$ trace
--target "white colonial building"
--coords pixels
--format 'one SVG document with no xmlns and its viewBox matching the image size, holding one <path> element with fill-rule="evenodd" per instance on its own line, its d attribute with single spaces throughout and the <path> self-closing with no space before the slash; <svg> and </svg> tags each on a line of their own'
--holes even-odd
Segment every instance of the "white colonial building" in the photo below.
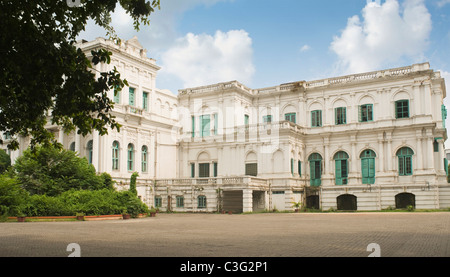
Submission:
<svg viewBox="0 0 450 277">
<path fill-rule="evenodd" d="M 312 208 L 350 210 L 378 210 L 390 207 L 443 208 L 450 207 L 450 186 L 446 180 L 447 161 L 444 150 L 444 142 L 447 138 L 445 124 L 446 110 L 442 100 L 447 96 L 443 78 L 426 63 L 392 69 L 313 81 L 301 81 L 260 89 L 251 89 L 236 81 L 180 90 L 178 96 L 155 88 L 155 78 L 159 68 L 153 60 L 146 57 L 146 52 L 135 37 L 120 46 L 103 39 L 78 44 L 87 53 L 96 48 L 104 47 L 113 52 L 111 65 L 98 65 L 97 71 L 107 71 L 115 65 L 130 85 L 116 96 L 111 91 L 111 97 L 116 103 L 114 113 L 122 127 L 120 132 L 111 131 L 107 136 L 100 136 L 95 131 L 91 136 L 65 135 L 58 126 L 51 126 L 65 147 L 85 156 L 100 172 L 108 172 L 121 184 L 128 184 L 132 172 L 139 172 L 138 189 L 140 197 L 150 206 L 157 206 L 164 210 L 199 212 L 229 211 L 242 212 L 265 210 L 291 210 L 295 201 Z"/>
</svg>

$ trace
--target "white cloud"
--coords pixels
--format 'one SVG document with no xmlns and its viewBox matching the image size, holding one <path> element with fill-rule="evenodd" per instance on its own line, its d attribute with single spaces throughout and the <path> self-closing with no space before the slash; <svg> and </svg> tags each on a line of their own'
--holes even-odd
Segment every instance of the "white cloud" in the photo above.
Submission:
<svg viewBox="0 0 450 277">
<path fill-rule="evenodd" d="M 449 4 L 450 4 L 450 0 L 441 0 L 437 2 L 437 6 L 441 8 L 446 5 Z"/>
<path fill-rule="evenodd" d="M 167 0 L 161 2 L 159 11 L 157 8 L 150 16 L 150 26 L 145 26 L 141 25 L 139 33 L 135 31 L 132 22 L 131 18 L 120 5 L 116 5 L 116 11 L 111 15 L 112 19 L 112 25 L 116 31 L 119 37 L 126 40 L 131 38 L 135 35 L 138 36 L 139 40 L 147 49 L 152 57 L 159 56 L 160 52 L 171 45 L 180 35 L 176 32 L 177 23 L 182 17 L 183 13 L 197 6 L 201 5 L 210 6 L 220 2 L 234 0 Z M 95 25 L 93 21 L 89 20 L 85 31 L 80 34 L 79 39 L 83 38 L 91 41 L 97 37 L 103 37 L 107 34 L 105 30 Z"/>
<path fill-rule="evenodd" d="M 308 45 L 303 45 L 300 49 L 301 52 L 305 52 L 311 49 L 312 48 Z"/>
<path fill-rule="evenodd" d="M 226 33 L 221 31 L 217 31 L 214 36 L 206 34 L 197 35 L 190 33 L 183 37 L 178 39 L 174 46 L 172 47 L 162 55 L 162 73 L 175 75 L 182 80 L 184 87 L 192 87 L 233 80 L 238 80 L 246 84 L 250 82 L 255 70 L 252 61 L 253 54 L 252 45 L 252 41 L 247 32 L 243 30 L 232 30 Z"/>
<path fill-rule="evenodd" d="M 348 19 L 347 25 L 339 37 L 335 37 L 330 47 L 339 57 L 339 70 L 348 73 L 353 73 L 374 70 L 386 65 L 401 61 L 404 57 L 412 59 L 416 62 L 422 61 L 424 51 L 428 45 L 428 40 L 432 27 L 431 16 L 426 7 L 423 0 L 405 0 L 402 6 L 395 0 L 386 0 L 383 4 L 379 1 L 368 1 L 366 6 L 362 11 L 362 20 L 356 15 Z"/>
</svg>

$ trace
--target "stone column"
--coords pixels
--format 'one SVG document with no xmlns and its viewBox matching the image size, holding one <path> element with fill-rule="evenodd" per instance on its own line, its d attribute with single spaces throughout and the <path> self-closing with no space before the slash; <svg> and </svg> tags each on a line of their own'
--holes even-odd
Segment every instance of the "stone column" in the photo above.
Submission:
<svg viewBox="0 0 450 277">
<path fill-rule="evenodd" d="M 434 159 L 434 152 L 433 147 L 434 137 L 429 133 L 427 134 L 426 145 L 425 150 L 426 148 L 425 155 L 427 158 L 427 169 L 433 169 L 435 168 Z"/>
<path fill-rule="evenodd" d="M 96 170 L 97 172 L 99 168 L 99 132 L 96 130 L 94 130 L 93 133 L 93 148 L 92 152 L 93 156 L 92 159 L 92 163 Z"/>
<path fill-rule="evenodd" d="M 244 189 L 243 192 L 243 212 L 252 212 L 253 210 L 253 191 L 250 189 Z"/>
</svg>

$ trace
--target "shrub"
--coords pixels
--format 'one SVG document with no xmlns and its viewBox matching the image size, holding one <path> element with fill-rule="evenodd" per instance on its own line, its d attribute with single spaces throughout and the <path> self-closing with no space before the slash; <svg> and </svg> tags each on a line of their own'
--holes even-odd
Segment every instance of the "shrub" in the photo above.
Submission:
<svg viewBox="0 0 450 277">
<path fill-rule="evenodd" d="M 0 174 L 1 174 L 7 170 L 11 165 L 11 160 L 9 155 L 2 149 L 0 149 Z"/>
<path fill-rule="evenodd" d="M 14 168 L 18 179 L 24 188 L 31 194 L 45 194 L 51 196 L 55 196 L 72 189 L 85 190 L 94 190 L 106 188 L 111 188 L 113 184 L 111 177 L 106 174 L 97 175 L 94 167 L 84 158 L 80 158 L 73 152 L 69 150 L 60 149 L 54 146 L 39 146 L 32 150 L 28 149 L 16 161 Z"/>
<path fill-rule="evenodd" d="M 4 174 L 0 176 L 0 213 L 3 217 L 10 216 L 17 216 L 21 211 L 28 203 L 29 195 L 25 190 L 20 187 L 19 181 L 15 178 L 11 178 Z"/>
</svg>

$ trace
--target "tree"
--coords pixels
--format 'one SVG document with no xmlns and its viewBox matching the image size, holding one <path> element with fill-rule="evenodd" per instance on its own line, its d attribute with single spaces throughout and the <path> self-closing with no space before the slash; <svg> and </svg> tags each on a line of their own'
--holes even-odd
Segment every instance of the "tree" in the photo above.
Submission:
<svg viewBox="0 0 450 277">
<path fill-rule="evenodd" d="M 78 129 L 79 134 L 86 135 L 93 130 L 98 130 L 101 135 L 107 134 L 108 128 L 115 129 L 121 128 L 111 114 L 113 103 L 107 96 L 107 92 L 113 89 L 120 91 L 126 83 L 115 68 L 108 72 L 102 72 L 97 79 L 92 71 L 94 65 L 102 62 L 109 63 L 112 53 L 104 49 L 92 51 L 93 59 L 89 60 L 81 50 L 75 47 L 76 38 L 85 27 L 88 19 L 93 19 L 96 24 L 105 28 L 110 39 L 120 42 L 111 25 L 111 16 L 118 2 L 134 20 L 134 29 L 139 30 L 140 24 L 149 24 L 149 16 L 160 4 L 160 0 L 118 0 L 41 0 L 37 1 L 21 0 L 1 0 L 0 5 L 0 82 L 0 132 L 9 132 L 13 138 L 7 148 L 18 149 L 17 135 L 31 136 L 31 145 L 55 143 L 54 135 L 44 127 L 49 122 L 62 126 L 67 133 Z"/>
<path fill-rule="evenodd" d="M 8 169 L 11 165 L 11 160 L 9 155 L 2 149 L 0 149 L 0 174 L 1 174 Z"/>
<path fill-rule="evenodd" d="M 16 161 L 13 167 L 16 176 L 22 187 L 31 194 L 45 194 L 49 196 L 55 196 L 72 189 L 79 190 L 96 190 L 106 188 L 113 189 L 108 176 L 104 175 L 97 175 L 94 166 L 88 163 L 87 159 L 78 157 L 73 151 L 61 149 L 50 145 L 48 146 L 36 146 L 33 150 L 29 149 L 24 152 Z"/>
<path fill-rule="evenodd" d="M 130 186 L 129 191 L 135 195 L 137 195 L 137 193 L 136 182 L 138 175 L 139 177 L 138 172 L 133 172 L 131 176 L 130 182 Z"/>
</svg>

